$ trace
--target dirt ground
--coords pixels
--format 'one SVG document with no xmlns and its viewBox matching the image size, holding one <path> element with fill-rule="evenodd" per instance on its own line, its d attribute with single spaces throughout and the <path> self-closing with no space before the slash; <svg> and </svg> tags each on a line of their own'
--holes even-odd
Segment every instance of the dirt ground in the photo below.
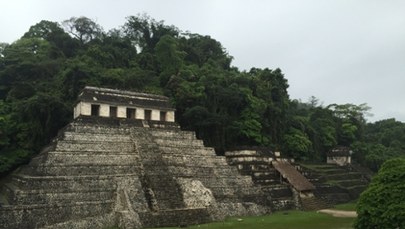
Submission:
<svg viewBox="0 0 405 229">
<path fill-rule="evenodd" d="M 340 217 L 353 218 L 357 217 L 357 213 L 354 211 L 348 211 L 338 210 L 328 209 L 325 209 L 317 211 L 321 213 L 329 214 L 335 217 Z"/>
</svg>

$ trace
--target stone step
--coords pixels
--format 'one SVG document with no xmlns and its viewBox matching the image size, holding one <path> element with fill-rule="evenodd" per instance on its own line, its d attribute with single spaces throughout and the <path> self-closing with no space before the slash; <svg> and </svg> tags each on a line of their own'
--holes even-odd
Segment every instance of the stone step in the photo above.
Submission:
<svg viewBox="0 0 405 229">
<path fill-rule="evenodd" d="M 45 164 L 53 164 L 76 165 L 94 165 L 98 164 L 103 165 L 127 165 L 138 164 L 140 159 L 138 154 L 134 152 L 101 152 L 95 153 L 86 151 L 84 152 L 76 152 L 55 151 L 47 153 Z"/>
<path fill-rule="evenodd" d="M 177 154 L 173 155 L 163 154 L 163 158 L 168 165 L 177 166 L 194 166 L 201 167 L 211 165 L 215 167 L 218 166 L 226 166 L 227 164 L 224 158 L 223 158 L 216 156 L 198 156 L 200 155 L 186 156 Z"/>
<path fill-rule="evenodd" d="M 27 166 L 22 170 L 22 174 L 38 176 L 71 176 L 94 175 L 108 175 L 131 174 L 139 174 L 140 170 L 140 165 L 136 163 L 128 163 L 125 165 L 117 164 L 119 165 L 107 164 L 92 164 L 73 164 L 69 165 L 61 164 L 53 164 L 38 166 Z"/>
<path fill-rule="evenodd" d="M 197 140 L 197 139 L 194 132 L 188 131 L 180 131 L 168 130 L 150 129 L 149 132 L 152 136 L 156 138 L 167 139 L 173 139 L 192 140 Z"/>
<path fill-rule="evenodd" d="M 198 177 L 211 177 L 215 176 L 214 169 L 214 167 L 189 167 L 173 166 L 169 166 L 163 170 L 166 172 L 168 172 L 174 177 L 189 178 Z M 152 170 L 154 169 L 148 169 L 148 174 L 151 175 L 158 175 L 162 173 L 163 169 L 158 169 Z M 145 170 L 146 169 L 148 168 L 144 166 Z M 152 168 L 157 166 L 151 166 Z"/>
<path fill-rule="evenodd" d="M 249 175 L 253 177 L 255 173 L 256 174 L 272 173 L 276 174 L 276 170 L 273 168 L 268 167 L 268 168 L 254 166 L 256 167 L 252 168 L 252 166 L 246 165 L 238 165 L 235 167 L 237 167 L 239 172 L 244 175 Z"/>
<path fill-rule="evenodd" d="M 343 169 L 335 168 L 337 169 L 333 169 L 323 170 L 318 173 L 323 176 L 328 175 L 334 175 L 343 176 L 347 174 L 349 172 Z"/>
<path fill-rule="evenodd" d="M 130 179 L 137 179 L 137 176 L 134 174 L 119 174 L 115 175 L 105 175 L 83 176 L 39 176 L 17 175 L 12 175 L 12 183 L 20 189 L 25 190 L 61 190 L 68 191 L 91 190 L 115 190 L 117 187 L 117 183 L 116 179 L 120 179 L 124 177 Z"/>
<path fill-rule="evenodd" d="M 247 156 L 262 157 L 266 157 L 268 156 L 263 156 L 259 154 L 256 150 L 242 150 L 238 151 L 229 151 L 225 152 L 225 156 L 230 158 L 233 157 L 243 157 Z"/>
<path fill-rule="evenodd" d="M 177 166 L 170 166 L 169 164 L 168 168 L 171 173 L 173 176 L 184 177 L 192 177 L 197 175 L 198 176 L 200 175 L 206 177 L 204 176 L 208 176 L 223 177 L 221 176 L 235 177 L 235 174 L 239 174 L 236 168 L 223 166 L 215 167 L 216 166 L 210 167 L 205 167 L 181 166 L 183 167 Z M 209 166 L 211 165 L 206 165 Z"/>
<path fill-rule="evenodd" d="M 15 192 L 14 191 L 13 201 L 13 205 L 19 205 L 42 204 L 58 204 L 79 202 L 94 201 L 98 201 L 113 200 L 115 197 L 115 191 L 94 191 L 86 192 L 82 191 L 78 192 L 47 192 L 42 190 L 30 191 L 24 191 L 20 190 Z"/>
<path fill-rule="evenodd" d="M 254 177 L 252 178 L 261 179 L 275 179 L 279 178 L 278 174 L 277 174 L 276 170 L 272 170 L 268 171 L 258 172 L 253 172 L 252 176 Z"/>
<path fill-rule="evenodd" d="M 68 132 L 64 132 L 62 136 L 62 139 L 68 141 L 87 141 L 108 142 L 132 142 L 131 137 L 129 134 L 112 134 L 107 132 L 101 133 L 88 133 Z"/>
<path fill-rule="evenodd" d="M 212 187 L 221 187 L 228 186 L 235 187 L 242 186 L 240 187 L 247 186 L 251 186 L 252 188 L 253 184 L 252 181 L 250 177 L 220 177 L 215 179 L 207 177 L 203 178 L 199 178 L 199 180 L 205 185 L 203 186 Z"/>
<path fill-rule="evenodd" d="M 238 199 L 248 195 L 254 196 L 257 195 L 261 195 L 261 194 L 260 190 L 256 189 L 251 186 L 245 186 L 227 187 L 219 186 L 217 187 L 209 187 L 209 188 L 213 193 L 215 197 L 220 199 L 220 201 L 222 201 L 227 198 L 228 199 Z"/>
<path fill-rule="evenodd" d="M 188 141 L 174 139 L 170 138 L 164 139 L 159 138 L 155 138 L 154 141 L 156 143 L 160 146 L 169 146 L 173 147 L 173 146 L 189 148 L 204 147 L 204 145 L 202 141 L 200 140 L 186 140 Z"/>
<path fill-rule="evenodd" d="M 259 163 L 255 164 L 249 163 L 245 163 L 247 164 L 238 164 L 237 166 L 239 170 L 249 170 L 253 172 L 271 172 L 276 171 L 272 165 L 270 164 L 263 164 Z"/>
<path fill-rule="evenodd" d="M 306 169 L 317 170 L 323 170 L 334 169 L 338 169 L 340 168 L 336 165 L 332 164 L 326 164 L 322 163 L 324 164 L 300 164 L 301 166 L 302 167 Z"/>
<path fill-rule="evenodd" d="M 353 179 L 355 180 L 340 180 L 335 182 L 340 186 L 345 187 L 352 187 L 360 185 L 366 185 L 367 183 L 367 182 L 357 179 Z"/>
<path fill-rule="evenodd" d="M 97 142 L 87 141 L 89 142 L 81 141 L 70 141 L 65 140 L 58 142 L 58 143 L 56 147 L 56 151 L 73 151 L 94 152 L 133 152 L 134 148 L 133 144 L 130 144 L 123 142 L 118 143 L 114 142 Z"/>
<path fill-rule="evenodd" d="M 272 158 L 264 157 L 249 156 L 241 157 L 232 157 L 226 156 L 228 163 L 232 165 L 244 164 L 261 165 L 261 164 L 266 165 L 270 165 L 271 161 L 273 160 Z"/>
<path fill-rule="evenodd" d="M 274 185 L 280 184 L 279 180 L 265 180 L 261 179 L 259 180 L 253 179 L 254 184 L 257 185 L 263 186 Z"/>
<path fill-rule="evenodd" d="M 165 146 L 159 145 L 159 149 L 161 149 L 162 154 L 173 154 L 189 156 L 190 155 L 209 156 L 216 156 L 215 152 L 213 148 L 205 147 L 187 147 L 173 146 L 163 145 Z"/>
<path fill-rule="evenodd" d="M 65 130 L 65 132 L 83 133 L 86 134 L 103 134 L 107 133 L 111 135 L 117 135 L 115 134 L 122 135 L 128 135 L 131 133 L 131 129 L 134 130 L 138 129 L 137 128 L 125 127 L 109 126 L 111 127 L 106 126 L 96 125 L 83 125 L 75 123 L 75 124 L 68 126 Z"/>
<path fill-rule="evenodd" d="M 117 219 L 117 211 L 113 212 L 115 213 L 111 213 L 99 215 L 91 217 L 87 217 L 74 220 L 70 220 L 50 225 L 40 228 L 43 229 L 53 229 L 80 228 L 91 229 L 110 228 L 106 226 L 111 226 L 116 225 Z"/>
<path fill-rule="evenodd" d="M 50 205 L 46 204 L 34 205 L 19 205 L 15 206 L 11 205 L 2 206 L 0 209 L 0 222 L 2 222 L 2 228 L 12 229 L 29 228 L 40 228 L 54 224 L 72 220 L 77 220 L 85 218 L 107 214 L 113 211 L 114 201 L 110 200 L 103 201 L 92 201 L 69 203 L 56 204 Z M 15 220 L 20 218 L 24 220 Z"/>
<path fill-rule="evenodd" d="M 264 192 L 268 194 L 273 198 L 291 198 L 292 196 L 292 192 L 288 186 L 284 185 L 270 185 L 268 186 L 262 186 L 261 189 Z"/>
<path fill-rule="evenodd" d="M 324 175 L 324 179 L 325 178 L 328 180 L 353 180 L 357 179 L 361 180 L 363 177 L 361 173 L 353 172 L 347 172 L 343 174 L 336 174 L 328 175 Z"/>
</svg>

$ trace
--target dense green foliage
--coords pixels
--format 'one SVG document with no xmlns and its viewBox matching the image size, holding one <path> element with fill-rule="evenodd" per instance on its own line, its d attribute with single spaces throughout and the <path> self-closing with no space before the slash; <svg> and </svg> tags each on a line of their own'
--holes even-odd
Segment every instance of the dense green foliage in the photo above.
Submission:
<svg viewBox="0 0 405 229">
<path fill-rule="evenodd" d="M 405 228 L 405 168 L 405 158 L 397 159 L 392 159 L 384 163 L 378 173 L 374 178 L 366 191 L 362 193 L 357 206 L 358 217 L 355 224 L 355 228 L 378 228 L 380 229 Z"/>
<path fill-rule="evenodd" d="M 100 25 L 85 17 L 68 19 L 61 24 L 48 21 L 42 21 L 34 25 L 18 40 L 11 44 L 0 43 L 0 174 L 9 171 L 18 165 L 27 161 L 54 137 L 59 129 L 72 120 L 72 108 L 78 93 L 85 85 L 115 88 L 168 95 L 177 109 L 176 117 L 183 129 L 194 130 L 206 145 L 214 147 L 219 154 L 234 146 L 267 146 L 274 150 L 281 150 L 284 155 L 304 160 L 323 160 L 326 152 L 336 145 L 352 146 L 359 152 L 356 156 L 359 162 L 376 169 L 388 158 L 405 154 L 404 124 L 391 119 L 368 125 L 364 117 L 369 109 L 365 104 L 359 105 L 352 104 L 320 106 L 314 97 L 308 103 L 289 99 L 288 82 L 280 69 L 263 69 L 253 68 L 248 71 L 241 71 L 231 65 L 232 58 L 218 41 L 208 36 L 182 32 L 177 28 L 144 16 L 130 16 L 122 27 L 105 32 Z"/>
<path fill-rule="evenodd" d="M 356 160 L 362 163 L 366 166 L 376 171 L 379 169 L 382 163 L 389 159 L 398 157 L 405 156 L 405 123 L 400 122 L 393 119 L 389 119 L 371 123 L 370 123 L 365 126 L 364 131 L 365 132 L 363 140 L 355 142 L 352 147 L 356 154 L 354 155 Z"/>
</svg>

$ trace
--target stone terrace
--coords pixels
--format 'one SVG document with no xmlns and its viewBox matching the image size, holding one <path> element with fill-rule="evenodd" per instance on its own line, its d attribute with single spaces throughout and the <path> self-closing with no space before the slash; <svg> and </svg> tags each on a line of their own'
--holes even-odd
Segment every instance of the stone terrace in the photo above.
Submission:
<svg viewBox="0 0 405 229">
<path fill-rule="evenodd" d="M 316 186 L 315 195 L 330 204 L 345 203 L 358 198 L 361 192 L 365 190 L 369 182 L 363 171 L 358 171 L 352 166 L 341 166 L 329 164 L 300 164 L 302 173 Z"/>
<path fill-rule="evenodd" d="M 290 185 L 282 182 L 279 174 L 272 164 L 275 159 L 274 155 L 269 155 L 262 153 L 257 150 L 240 150 L 238 151 L 230 151 L 225 153 L 228 163 L 238 169 L 241 174 L 251 176 L 256 187 L 260 188 L 268 200 L 271 204 L 273 210 L 287 210 L 296 208 L 296 204 L 293 197 L 293 193 L 290 187 Z"/>
<path fill-rule="evenodd" d="M 100 228 L 117 225 L 123 228 L 133 228 L 167 226 L 178 226 L 201 223 L 236 215 L 256 215 L 270 212 L 270 208 L 266 203 L 262 190 L 254 186 L 250 176 L 239 175 L 235 167 L 228 166 L 224 157 L 216 156 L 213 149 L 204 147 L 202 141 L 196 139 L 193 132 L 182 131 L 174 124 L 165 126 L 165 123 L 151 122 L 147 125 L 166 128 L 143 128 L 144 121 L 116 121 L 97 117 L 78 119 L 62 130 L 57 138 L 27 165 L 18 169 L 2 183 L 0 198 L 0 225 L 5 228 Z"/>
</svg>

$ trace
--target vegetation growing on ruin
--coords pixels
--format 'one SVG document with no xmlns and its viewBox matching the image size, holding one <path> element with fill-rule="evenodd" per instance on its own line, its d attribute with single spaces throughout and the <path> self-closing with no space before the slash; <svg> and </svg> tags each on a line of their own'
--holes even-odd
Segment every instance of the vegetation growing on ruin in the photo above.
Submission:
<svg viewBox="0 0 405 229">
<path fill-rule="evenodd" d="M 26 162 L 54 137 L 59 129 L 72 120 L 72 107 L 79 91 L 86 85 L 106 87 L 162 94 L 169 96 L 177 110 L 177 120 L 184 129 L 196 131 L 198 137 L 204 139 L 205 144 L 216 148 L 218 153 L 223 153 L 227 148 L 242 145 L 267 146 L 274 150 L 281 150 L 284 155 L 303 160 L 322 161 L 328 150 L 337 145 L 352 146 L 355 152 L 354 156 L 357 161 L 375 170 L 387 159 L 405 155 L 405 124 L 391 119 L 369 124 L 365 118 L 369 109 L 366 104 L 341 104 L 321 105 L 315 97 L 306 102 L 289 99 L 288 82 L 281 69 L 255 68 L 243 72 L 232 65 L 232 57 L 218 41 L 208 36 L 183 32 L 179 29 L 143 15 L 129 17 L 123 26 L 107 32 L 98 24 L 86 17 L 72 18 L 60 23 L 48 21 L 42 21 L 34 25 L 18 40 L 11 44 L 0 43 L 0 174 L 8 172 L 18 165 Z"/>
</svg>

